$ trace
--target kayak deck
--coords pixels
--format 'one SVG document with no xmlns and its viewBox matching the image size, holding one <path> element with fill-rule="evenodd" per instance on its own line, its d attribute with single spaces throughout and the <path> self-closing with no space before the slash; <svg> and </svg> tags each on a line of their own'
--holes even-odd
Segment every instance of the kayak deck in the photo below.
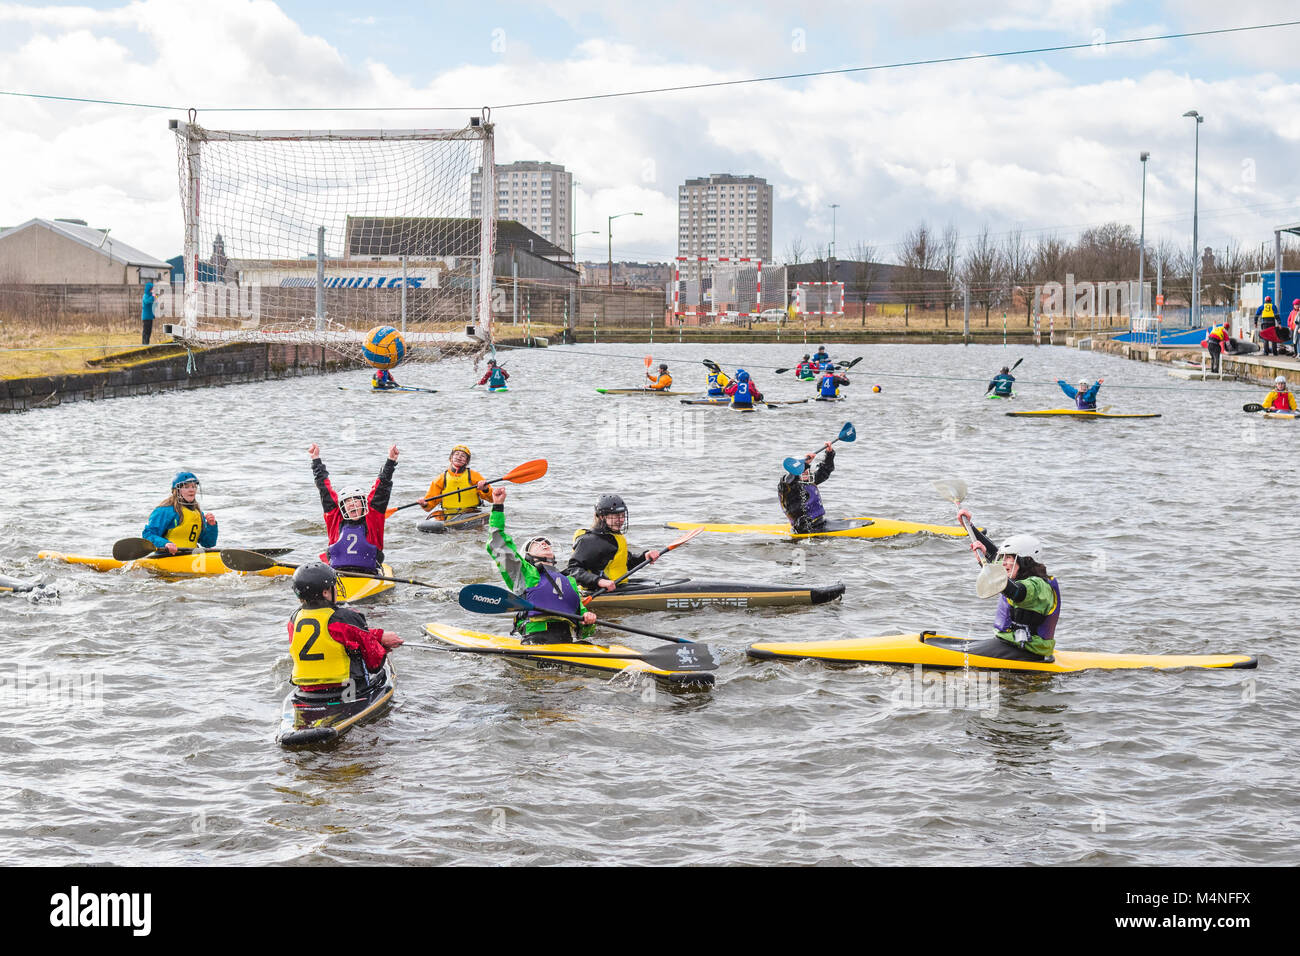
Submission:
<svg viewBox="0 0 1300 956">
<path fill-rule="evenodd" d="M 669 395 L 673 396 L 698 395 L 697 391 L 684 390 L 639 388 L 595 388 L 596 392 L 609 395 Z"/>
<path fill-rule="evenodd" d="M 1088 410 L 1070 409 L 1046 409 L 1042 410 L 1006 412 L 1008 417 L 1061 417 L 1119 419 L 1144 419 L 1161 417 L 1161 413 L 1112 413 Z"/>
<path fill-rule="evenodd" d="M 697 528 L 716 533 L 742 533 L 775 535 L 793 539 L 824 538 L 884 538 L 907 534 L 927 533 L 955 537 L 966 537 L 966 530 L 959 526 L 935 525 L 868 517 L 855 517 L 826 522 L 829 530 L 810 534 L 795 534 L 789 524 L 733 524 L 670 522 L 665 526 L 671 529 L 690 530 Z"/>
<path fill-rule="evenodd" d="M 827 587 L 796 587 L 682 578 L 677 580 L 658 582 L 628 582 L 612 592 L 596 592 L 587 605 L 593 611 L 599 608 L 622 608 L 646 610 L 698 610 L 708 608 L 746 608 L 824 604 L 842 597 L 846 585 L 838 582 Z"/>
<path fill-rule="evenodd" d="M 965 649 L 982 641 L 940 635 L 927 632 L 876 637 L 804 642 L 774 642 L 753 644 L 747 651 L 751 657 L 770 660 L 791 660 L 806 659 L 839 663 L 869 663 L 924 666 L 953 669 L 966 668 L 1011 671 L 1067 673 L 1091 670 L 1207 668 L 1256 668 L 1257 658 L 1246 655 L 1154 655 L 1067 651 L 1056 650 L 1053 662 L 1019 660 L 969 655 Z"/>
<path fill-rule="evenodd" d="M 112 558 L 70 554 L 53 551 L 42 551 L 37 554 L 41 558 L 90 567 L 98 571 L 110 571 L 128 567 L 144 569 L 159 574 L 173 576 L 197 576 L 227 574 L 245 574 L 231 569 L 224 564 L 217 549 L 194 553 L 156 558 L 146 557 L 131 561 L 120 561 Z M 246 572 L 262 576 L 274 576 L 291 575 L 293 570 L 278 566 L 257 572 Z"/>
<path fill-rule="evenodd" d="M 479 530 L 485 527 L 490 517 L 490 512 L 484 511 L 476 511 L 443 519 L 427 518 L 418 522 L 416 526 L 419 531 L 427 533 L 439 534 L 452 531 Z"/>
<path fill-rule="evenodd" d="M 506 657 L 508 661 L 542 670 L 564 670 L 612 677 L 625 671 L 644 674 L 669 688 L 696 688 L 711 687 L 716 679 L 712 673 L 673 671 L 657 668 L 644 661 L 619 658 L 604 661 L 597 657 L 579 657 L 565 656 L 565 652 L 621 654 L 636 654 L 635 649 L 616 644 L 599 645 L 580 642 L 565 644 L 525 644 L 513 636 L 488 634 L 432 623 L 424 625 L 424 632 L 452 646 L 531 651 L 529 655 Z"/>
<path fill-rule="evenodd" d="M 283 747 L 289 748 L 327 745 L 333 743 L 354 726 L 379 716 L 390 707 L 395 690 L 395 677 L 391 661 L 386 659 L 384 665 L 384 679 L 377 682 L 353 700 L 321 700 L 299 699 L 297 689 L 290 692 L 283 703 L 280 728 L 276 740 Z"/>
</svg>

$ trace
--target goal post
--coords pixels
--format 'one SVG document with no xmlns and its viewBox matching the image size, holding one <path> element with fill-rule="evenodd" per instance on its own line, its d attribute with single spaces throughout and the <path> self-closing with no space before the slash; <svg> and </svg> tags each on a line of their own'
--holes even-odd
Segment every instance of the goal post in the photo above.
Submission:
<svg viewBox="0 0 1300 956">
<path fill-rule="evenodd" d="M 765 266 L 761 259 L 746 257 L 678 256 L 675 265 L 672 301 L 674 317 L 690 316 L 755 315 L 769 308 L 784 309 L 787 303 L 785 267 Z"/>
<path fill-rule="evenodd" d="M 485 113 L 462 129 L 222 131 L 172 119 L 179 152 L 180 189 L 184 222 L 184 295 L 176 335 L 201 341 L 258 339 L 274 332 L 278 340 L 318 343 L 359 354 L 362 335 L 377 324 L 400 328 L 413 352 L 430 359 L 445 351 L 476 350 L 491 342 L 496 209 L 493 128 Z"/>
<path fill-rule="evenodd" d="M 796 311 L 800 314 L 822 316 L 839 316 L 844 314 L 844 282 L 798 282 L 796 286 Z"/>
</svg>

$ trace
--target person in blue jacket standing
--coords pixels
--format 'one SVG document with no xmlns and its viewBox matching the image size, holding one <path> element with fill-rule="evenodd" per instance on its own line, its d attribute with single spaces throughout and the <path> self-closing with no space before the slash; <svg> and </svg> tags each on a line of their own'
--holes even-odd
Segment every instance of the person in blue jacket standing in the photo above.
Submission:
<svg viewBox="0 0 1300 956">
<path fill-rule="evenodd" d="M 154 318 L 154 304 L 157 298 L 153 293 L 154 282 L 148 280 L 145 284 L 141 302 L 142 345 L 149 345 Z"/>
<path fill-rule="evenodd" d="M 159 549 L 175 555 L 179 549 L 211 548 L 216 545 L 219 531 L 217 521 L 213 513 L 203 513 L 198 501 L 199 482 L 195 474 L 183 470 L 174 477 L 170 496 L 162 501 L 151 513 L 142 535 Z"/>
<path fill-rule="evenodd" d="M 1077 388 L 1069 385 L 1063 380 L 1058 380 L 1058 384 L 1066 395 L 1076 401 L 1077 410 L 1097 410 L 1097 395 L 1103 380 L 1099 379 L 1094 383 L 1086 380 L 1081 380 Z"/>
</svg>

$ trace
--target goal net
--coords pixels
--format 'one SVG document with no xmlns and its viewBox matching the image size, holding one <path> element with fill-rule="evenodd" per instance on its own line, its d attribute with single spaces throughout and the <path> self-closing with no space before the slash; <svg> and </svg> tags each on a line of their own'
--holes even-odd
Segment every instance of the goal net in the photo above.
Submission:
<svg viewBox="0 0 1300 956">
<path fill-rule="evenodd" d="M 398 327 L 415 357 L 430 361 L 445 352 L 475 351 L 490 344 L 496 206 L 492 124 L 476 118 L 459 130 L 219 131 L 175 120 L 185 233 L 183 306 L 172 308 L 175 336 L 196 341 L 267 339 L 321 344 L 358 357 L 364 332 L 378 325 Z"/>
<path fill-rule="evenodd" d="M 784 309 L 787 301 L 785 267 L 764 266 L 761 259 L 726 257 L 680 257 L 676 259 L 673 287 L 673 315 L 678 316 L 706 316 L 713 317 L 742 314 L 753 315 L 767 309 Z"/>
<path fill-rule="evenodd" d="M 796 312 L 805 315 L 844 315 L 844 282 L 799 282 L 796 286 Z"/>
</svg>

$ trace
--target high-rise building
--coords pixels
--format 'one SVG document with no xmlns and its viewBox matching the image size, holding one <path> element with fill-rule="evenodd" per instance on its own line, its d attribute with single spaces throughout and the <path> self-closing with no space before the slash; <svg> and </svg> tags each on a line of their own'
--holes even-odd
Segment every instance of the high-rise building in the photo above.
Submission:
<svg viewBox="0 0 1300 956">
<path fill-rule="evenodd" d="M 563 249 L 572 251 L 571 204 L 572 176 L 562 165 L 546 162 L 523 161 L 496 165 L 497 218 L 514 220 Z M 471 192 L 471 215 L 476 217 L 482 213 L 482 169 L 472 173 Z"/>
<path fill-rule="evenodd" d="M 769 261 L 772 257 L 772 219 L 773 189 L 762 177 L 712 174 L 706 178 L 688 179 L 679 189 L 679 231 L 678 256 L 725 256 L 758 258 Z"/>
</svg>

